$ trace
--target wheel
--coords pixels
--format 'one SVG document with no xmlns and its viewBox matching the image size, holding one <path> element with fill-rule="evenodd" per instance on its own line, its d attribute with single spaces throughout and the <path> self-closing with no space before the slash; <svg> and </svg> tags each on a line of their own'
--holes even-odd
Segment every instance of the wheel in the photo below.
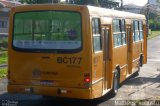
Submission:
<svg viewBox="0 0 160 106">
<path fill-rule="evenodd" d="M 139 75 L 139 71 L 136 71 L 134 74 L 135 77 Z"/>
<path fill-rule="evenodd" d="M 137 70 L 134 74 L 134 76 L 138 76 L 140 71 L 141 63 L 139 59 L 139 63 L 137 65 Z"/>
<path fill-rule="evenodd" d="M 140 55 L 139 64 L 141 68 L 143 65 L 143 55 Z"/>
<path fill-rule="evenodd" d="M 117 94 L 119 86 L 119 74 L 117 70 L 116 70 L 114 74 L 113 85 L 112 91 L 112 95 L 115 96 Z"/>
<path fill-rule="evenodd" d="M 141 63 L 139 59 L 139 63 L 137 65 L 137 69 L 138 67 L 137 71 L 140 72 Z"/>
</svg>

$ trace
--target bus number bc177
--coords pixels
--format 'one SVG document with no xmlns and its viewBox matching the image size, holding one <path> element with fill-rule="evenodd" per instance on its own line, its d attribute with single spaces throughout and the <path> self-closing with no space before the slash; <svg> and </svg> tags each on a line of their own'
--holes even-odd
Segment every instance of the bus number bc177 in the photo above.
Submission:
<svg viewBox="0 0 160 106">
<path fill-rule="evenodd" d="M 82 58 L 80 57 L 57 57 L 57 63 L 66 64 L 81 64 L 81 62 Z"/>
</svg>

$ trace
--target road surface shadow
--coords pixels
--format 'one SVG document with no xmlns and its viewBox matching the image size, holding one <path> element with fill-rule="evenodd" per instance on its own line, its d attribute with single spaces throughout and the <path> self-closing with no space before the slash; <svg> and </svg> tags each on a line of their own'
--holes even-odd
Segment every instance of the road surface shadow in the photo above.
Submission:
<svg viewBox="0 0 160 106">
<path fill-rule="evenodd" d="M 132 85 L 137 86 L 148 83 L 149 82 L 153 84 L 156 83 L 160 83 L 160 74 L 158 75 L 153 75 L 156 77 L 151 76 L 147 77 L 135 76 L 134 75 L 132 76 L 123 83 L 126 85 Z"/>
<path fill-rule="evenodd" d="M 10 102 L 10 103 L 14 102 L 12 103 L 18 103 L 18 106 L 97 106 L 102 103 L 107 101 L 107 103 L 111 104 L 107 106 L 110 106 L 114 103 L 113 100 L 108 100 L 113 97 L 110 94 L 110 93 L 100 98 L 91 100 L 87 100 L 75 99 L 59 98 L 44 98 L 41 96 L 34 95 L 18 94 L 12 94 L 4 93 L 0 95 L 0 105 L 2 105 L 2 104 Z"/>
</svg>

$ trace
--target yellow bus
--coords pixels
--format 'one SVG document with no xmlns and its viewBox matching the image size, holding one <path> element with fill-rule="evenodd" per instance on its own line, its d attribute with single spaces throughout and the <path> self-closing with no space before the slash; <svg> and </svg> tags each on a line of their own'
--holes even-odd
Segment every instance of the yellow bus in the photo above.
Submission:
<svg viewBox="0 0 160 106">
<path fill-rule="evenodd" d="M 92 99 L 101 97 L 110 91 L 114 95 L 117 93 L 119 85 L 127 78 L 134 73 L 138 73 L 140 71 L 140 67 L 147 62 L 147 50 L 146 27 L 146 20 L 144 15 L 136 14 L 120 11 L 91 6 L 65 5 L 54 5 L 45 4 L 41 5 L 32 5 L 20 6 L 12 8 L 10 14 L 9 42 L 9 46 L 8 50 L 9 54 L 8 79 L 8 92 L 10 93 L 35 94 L 45 96 L 64 97 L 69 98 Z"/>
</svg>

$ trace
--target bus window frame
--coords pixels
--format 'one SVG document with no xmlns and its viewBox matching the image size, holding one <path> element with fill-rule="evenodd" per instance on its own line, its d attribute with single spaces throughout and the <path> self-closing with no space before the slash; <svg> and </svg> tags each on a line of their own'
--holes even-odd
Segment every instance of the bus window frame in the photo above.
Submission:
<svg viewBox="0 0 160 106">
<path fill-rule="evenodd" d="M 143 41 L 144 38 L 144 33 L 143 33 L 144 28 L 143 28 L 143 20 L 138 21 L 141 22 L 141 25 L 142 25 L 141 27 L 142 27 L 142 29 L 140 30 L 140 26 L 139 26 L 139 33 L 142 32 L 142 39 L 141 39 L 141 35 L 139 36 L 140 37 L 140 41 Z M 140 24 L 139 25 L 140 25 Z"/>
<path fill-rule="evenodd" d="M 135 34 L 135 29 L 134 21 L 137 21 L 138 23 L 138 30 L 136 30 L 136 32 L 138 32 L 139 33 L 139 37 L 138 38 L 140 39 L 136 41 L 135 39 L 135 35 L 133 36 L 134 38 L 133 39 L 133 43 L 140 42 L 138 41 L 143 41 L 144 38 L 144 36 L 143 29 L 144 31 L 143 24 L 143 20 L 141 20 L 135 19 L 137 20 L 132 20 L 132 29 L 133 27 L 132 31 L 133 29 L 133 34 Z M 140 36 L 140 32 L 142 32 L 143 35 L 142 36 L 143 38 L 141 40 Z M 142 24 L 141 23 L 142 26 L 142 30 L 140 30 L 140 25 L 139 27 L 140 23 L 139 25 L 140 21 Z"/>
<path fill-rule="evenodd" d="M 12 28 L 12 43 L 11 41 L 12 46 L 11 46 L 13 50 L 20 52 L 36 53 L 60 53 L 58 54 L 63 53 L 67 53 L 65 54 L 73 53 L 77 53 L 82 51 L 83 49 L 83 34 L 84 36 L 83 31 L 83 23 L 82 25 L 83 21 L 83 17 L 81 12 L 77 11 L 63 10 L 35 10 L 31 11 L 28 11 L 16 12 L 12 15 L 13 19 Z M 76 49 L 35 49 L 37 50 L 33 49 L 27 49 L 15 47 L 13 44 L 14 38 L 14 28 L 15 22 L 14 18 L 15 20 L 15 15 L 20 13 L 35 12 L 48 12 L 50 11 L 55 11 L 64 12 L 79 13 L 80 17 L 81 33 L 81 47 L 80 47 Z"/>
<path fill-rule="evenodd" d="M 91 17 L 91 22 L 92 36 L 92 44 L 93 52 L 96 53 L 94 54 L 99 53 L 103 51 L 102 42 L 102 36 L 101 25 L 101 21 L 100 17 Z M 93 32 L 93 19 L 98 19 L 99 23 L 99 34 L 96 33 L 95 35 Z M 95 51 L 94 44 L 94 37 L 96 36 L 100 36 L 100 50 Z"/>
<path fill-rule="evenodd" d="M 119 48 L 119 47 L 127 45 L 127 41 L 126 28 L 126 22 L 125 18 L 113 18 L 112 23 L 112 28 L 113 32 L 112 30 L 113 34 L 113 47 L 115 48 Z M 115 44 L 114 39 L 115 34 L 117 37 L 117 34 L 122 34 L 121 35 L 121 45 L 115 46 L 115 45 L 114 42 Z M 114 26 L 113 22 L 114 20 L 118 20 L 120 24 L 119 25 L 120 32 L 114 32 Z M 124 21 L 124 31 L 121 30 L 123 29 L 122 26 L 123 26 L 122 23 L 123 19 Z M 123 34 L 125 34 L 125 44 L 123 41 Z M 120 35 L 118 35 L 118 36 L 119 36 Z"/>
</svg>

